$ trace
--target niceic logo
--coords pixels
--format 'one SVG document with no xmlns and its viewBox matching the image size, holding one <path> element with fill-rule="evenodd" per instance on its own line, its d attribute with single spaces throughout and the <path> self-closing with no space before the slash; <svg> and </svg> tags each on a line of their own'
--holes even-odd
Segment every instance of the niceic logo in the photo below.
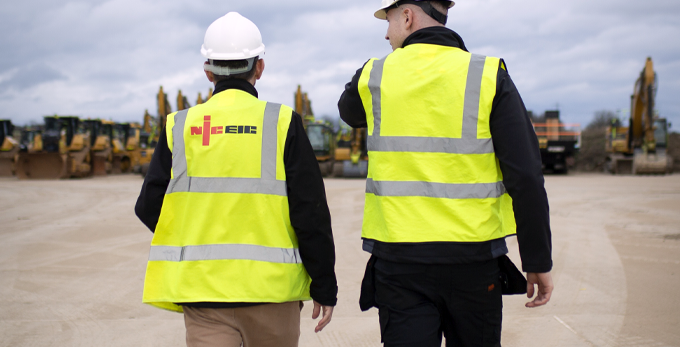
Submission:
<svg viewBox="0 0 680 347">
<path fill-rule="evenodd" d="M 211 127 L 211 116 L 207 115 L 204 118 L 204 125 L 201 127 L 191 127 L 191 135 L 203 135 L 203 146 L 208 146 L 210 142 L 210 136 L 218 134 L 257 134 L 257 126 L 238 125 L 220 126 Z"/>
</svg>

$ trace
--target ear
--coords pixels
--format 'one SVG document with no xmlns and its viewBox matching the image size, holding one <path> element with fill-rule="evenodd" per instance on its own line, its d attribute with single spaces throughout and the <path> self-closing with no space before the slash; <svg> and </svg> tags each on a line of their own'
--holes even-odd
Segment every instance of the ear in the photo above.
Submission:
<svg viewBox="0 0 680 347">
<path fill-rule="evenodd" d="M 256 71 L 255 76 L 256 80 L 259 80 L 261 77 L 265 68 L 265 63 L 263 59 L 259 59 L 256 64 Z"/>
<path fill-rule="evenodd" d="M 404 21 L 404 25 L 406 30 L 410 30 L 411 29 L 413 25 L 414 13 L 411 8 L 405 7 L 402 13 L 402 14 Z"/>
<path fill-rule="evenodd" d="M 214 74 L 212 72 L 203 70 L 205 73 L 208 80 L 212 83 L 214 83 Z M 204 65 L 209 64 L 208 62 L 205 62 Z"/>
</svg>

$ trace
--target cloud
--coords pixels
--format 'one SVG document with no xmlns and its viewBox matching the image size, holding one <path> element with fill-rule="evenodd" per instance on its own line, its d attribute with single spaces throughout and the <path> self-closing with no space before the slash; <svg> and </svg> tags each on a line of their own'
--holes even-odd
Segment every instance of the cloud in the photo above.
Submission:
<svg viewBox="0 0 680 347">
<path fill-rule="evenodd" d="M 229 11 L 238 11 L 260 27 L 267 49 L 265 74 L 257 85 L 262 99 L 291 104 L 298 83 L 309 93 L 316 115 L 337 116 L 336 101 L 355 71 L 370 57 L 383 57 L 391 51 L 384 37 L 387 24 L 372 17 L 380 1 L 347 0 L 340 2 L 301 0 L 281 1 L 257 0 L 234 2 L 167 0 L 127 0 L 67 1 L 27 0 L 0 8 L 0 28 L 5 34 L 0 39 L 4 54 L 0 56 L 0 107 L 18 124 L 39 121 L 43 115 L 52 113 L 69 114 L 126 121 L 140 121 L 145 108 L 155 114 L 155 95 L 162 84 L 173 106 L 179 89 L 194 103 L 198 91 L 205 95 L 210 85 L 203 75 L 199 50 L 205 30 L 212 21 Z M 680 47 L 676 39 L 680 34 L 680 3 L 675 0 L 652 0 L 645 2 L 530 0 L 511 2 L 496 0 L 458 1 L 451 12 L 448 26 L 458 32 L 473 52 L 503 57 L 528 109 L 538 113 L 559 106 L 565 121 L 587 123 L 597 109 L 624 110 L 628 109 L 633 85 L 648 55 L 653 58 L 659 78 L 657 109 L 680 125 Z"/>
<path fill-rule="evenodd" d="M 0 77 L 0 92 L 14 89 L 20 91 L 22 91 L 49 82 L 63 80 L 67 80 L 67 77 L 63 74 L 55 69 L 46 65 L 34 64 L 31 66 L 27 66 L 19 68 L 15 68 L 7 72 Z"/>
</svg>

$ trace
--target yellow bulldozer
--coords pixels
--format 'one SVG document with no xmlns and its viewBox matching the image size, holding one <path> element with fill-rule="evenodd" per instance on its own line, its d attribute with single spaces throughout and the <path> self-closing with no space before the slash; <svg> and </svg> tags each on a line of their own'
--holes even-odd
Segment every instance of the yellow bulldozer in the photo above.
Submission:
<svg viewBox="0 0 680 347">
<path fill-rule="evenodd" d="M 106 175 L 112 172 L 113 153 L 111 143 L 110 133 L 113 122 L 96 119 L 90 119 L 82 121 L 84 126 L 88 131 L 90 135 L 90 143 L 92 155 L 92 170 L 94 175 L 99 176 Z"/>
<path fill-rule="evenodd" d="M 130 146 L 131 134 L 134 134 L 134 131 L 131 131 L 135 125 L 139 128 L 139 124 L 129 123 L 115 123 L 111 126 L 110 135 L 111 139 L 112 155 L 113 159 L 112 164 L 112 173 L 116 174 L 132 172 L 132 160 L 135 146 Z"/>
<path fill-rule="evenodd" d="M 14 137 L 14 127 L 10 120 L 0 120 L 0 177 L 10 177 L 14 175 L 16 159 L 20 150 L 20 144 Z"/>
<path fill-rule="evenodd" d="M 42 128 L 38 126 L 28 126 L 20 130 L 20 139 L 19 144 L 20 148 L 20 152 L 30 152 L 28 153 L 38 152 L 42 151 L 43 146 L 42 139 Z"/>
<path fill-rule="evenodd" d="M 609 153 L 605 165 L 606 170 L 614 174 L 664 174 L 672 172 L 673 164 L 672 158 L 665 153 L 668 142 L 668 125 L 667 120 L 658 116 L 655 112 L 655 101 L 658 81 L 651 58 L 647 58 L 645 66 L 635 84 L 633 95 L 631 95 L 631 113 L 628 127 L 624 127 L 618 119 L 612 120 L 612 124 L 607 128 L 606 151 Z"/>
<path fill-rule="evenodd" d="M 40 136 L 42 144 L 39 148 L 34 148 L 25 152 L 20 152 L 16 164 L 16 176 L 21 179 L 54 179 L 76 177 L 85 177 L 91 175 L 91 134 L 78 117 L 70 116 L 44 116 L 45 125 Z"/>
</svg>

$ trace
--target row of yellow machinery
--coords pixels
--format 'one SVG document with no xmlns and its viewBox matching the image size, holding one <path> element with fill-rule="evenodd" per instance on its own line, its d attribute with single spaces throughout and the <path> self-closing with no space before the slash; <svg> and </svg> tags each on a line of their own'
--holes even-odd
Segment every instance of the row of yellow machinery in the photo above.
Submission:
<svg viewBox="0 0 680 347">
<path fill-rule="evenodd" d="M 153 117 L 146 110 L 142 126 L 138 123 L 116 123 L 104 120 L 85 120 L 72 116 L 46 116 L 44 126 L 15 129 L 9 120 L 0 120 L 0 176 L 10 176 L 14 174 L 20 178 L 65 178 L 128 172 L 138 172 L 145 176 L 156 144 L 171 108 L 166 95 L 161 87 L 157 96 L 157 116 Z M 669 123 L 657 115 L 654 108 L 657 85 L 657 76 L 653 69 L 652 61 L 650 57 L 635 84 L 634 92 L 631 98 L 631 114 L 628 128 L 623 126 L 616 118 L 607 129 L 606 140 L 607 159 L 606 168 L 610 173 L 655 174 L 671 173 L 673 165 L 671 157 L 666 155 Z M 295 111 L 302 116 L 306 132 L 318 161 L 322 176 L 347 177 L 366 177 L 368 165 L 366 128 L 353 129 L 341 122 L 340 130 L 336 132 L 328 122 L 315 119 L 308 96 L 299 85 L 294 96 Z M 545 169 L 564 173 L 574 164 L 580 133 L 579 125 L 564 124 L 559 121 L 559 111 L 546 111 L 544 122 L 534 124 Z M 179 90 L 177 98 L 177 111 L 191 107 Z M 199 92 L 196 105 L 204 102 Z M 206 100 L 213 96 L 210 89 Z"/>
<path fill-rule="evenodd" d="M 111 121 L 95 119 L 84 120 L 74 116 L 45 116 L 43 125 L 20 128 L 15 128 L 9 120 L 0 120 L 0 176 L 16 176 L 21 179 L 52 179 L 82 177 L 130 172 L 137 172 L 145 175 L 154 150 L 167 116 L 171 111 L 167 96 L 161 86 L 158 96 L 158 116 L 152 117 L 146 110 L 143 123 L 116 123 Z M 187 98 L 179 91 L 177 99 L 178 109 L 189 108 Z M 199 93 L 197 103 L 202 103 L 203 99 Z"/>
</svg>

